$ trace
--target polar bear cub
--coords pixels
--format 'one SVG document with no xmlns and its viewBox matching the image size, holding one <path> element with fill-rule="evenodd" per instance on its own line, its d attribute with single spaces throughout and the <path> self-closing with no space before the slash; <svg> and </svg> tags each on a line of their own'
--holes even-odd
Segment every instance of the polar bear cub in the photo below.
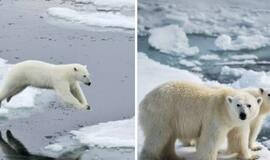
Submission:
<svg viewBox="0 0 270 160">
<path fill-rule="evenodd" d="M 145 136 L 145 140 L 142 152 L 140 156 L 140 160 L 175 160 L 179 159 L 175 152 L 175 143 L 176 139 L 187 141 L 192 139 L 196 139 L 197 160 L 217 160 L 217 152 L 220 146 L 224 141 L 228 133 L 232 128 L 237 127 L 246 126 L 249 122 L 251 120 L 257 116 L 262 101 L 262 97 L 255 97 L 246 92 L 239 91 L 229 88 L 215 89 L 202 85 L 185 82 L 175 81 L 166 83 L 158 87 L 147 94 L 140 104 L 139 109 L 139 121 Z M 250 153 L 246 144 L 248 143 L 248 139 L 246 139 L 241 146 L 241 158 L 245 159 L 249 159 L 253 157 Z"/>
<path fill-rule="evenodd" d="M 250 124 L 247 129 L 248 130 L 244 130 L 244 131 L 238 128 L 236 128 L 229 132 L 228 137 L 228 151 L 232 153 L 238 152 L 239 145 L 239 141 L 237 141 L 237 140 L 239 136 L 243 136 L 243 134 L 249 133 L 249 148 L 254 151 L 261 150 L 261 146 L 260 146 L 256 144 L 256 140 L 261 129 L 263 122 L 267 115 L 270 111 L 270 90 L 265 89 L 261 88 L 260 89 L 250 88 L 246 88 L 248 89 L 243 89 L 243 91 L 246 91 L 256 97 L 261 97 L 263 98 L 263 102 L 260 109 L 258 116 L 250 122 Z"/>
<path fill-rule="evenodd" d="M 43 62 L 39 61 L 30 60 L 18 63 L 11 67 L 4 79 L 3 83 L 0 89 L 0 105 L 3 99 L 6 99 L 8 103 L 11 99 L 11 98 L 25 89 L 26 87 L 31 86 L 39 88 L 54 89 L 57 93 L 63 100 L 66 103 L 82 109 L 91 109 L 80 87 L 79 82 L 81 82 L 87 85 L 91 84 L 90 80 L 90 76 L 86 66 L 78 64 L 72 64 L 56 65 Z"/>
</svg>

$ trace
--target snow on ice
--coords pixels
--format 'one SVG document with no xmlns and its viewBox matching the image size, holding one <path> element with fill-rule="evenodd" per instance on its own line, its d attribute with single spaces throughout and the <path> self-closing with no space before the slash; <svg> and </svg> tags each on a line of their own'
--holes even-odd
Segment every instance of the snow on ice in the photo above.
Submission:
<svg viewBox="0 0 270 160">
<path fill-rule="evenodd" d="M 176 2 L 174 1 L 163 1 L 159 0 L 155 1 L 146 0 L 140 2 L 138 6 L 141 14 L 138 15 L 139 21 L 138 27 L 139 29 L 139 35 L 149 34 L 149 30 L 169 24 L 175 24 L 180 26 L 186 34 L 201 34 L 209 36 L 219 37 L 220 43 L 218 43 L 218 47 L 223 50 L 256 49 L 270 45 L 269 41 L 270 35 L 269 31 L 270 27 L 269 22 L 270 16 L 268 0 L 263 0 L 255 3 L 255 1 L 244 1 L 240 0 L 230 1 L 224 1 L 206 0 L 196 1 L 192 0 L 190 1 L 180 0 Z"/>
<path fill-rule="evenodd" d="M 215 41 L 215 45 L 219 48 L 223 50 L 228 50 L 235 51 L 245 49 L 254 50 L 260 48 L 265 47 L 270 44 L 270 43 L 269 39 L 261 35 L 243 36 L 238 36 L 236 39 L 232 40 L 233 39 L 229 36 L 224 34 L 219 36 L 218 36 L 216 40 Z"/>
<path fill-rule="evenodd" d="M 78 130 L 71 131 L 71 134 L 74 135 L 74 139 L 76 139 L 80 141 L 80 143 L 91 146 L 98 146 L 101 148 L 112 148 L 125 147 L 134 148 L 135 146 L 135 122 L 134 118 L 130 119 L 122 120 L 103 123 L 101 123 L 96 125 L 84 127 Z"/>
<path fill-rule="evenodd" d="M 176 55 L 193 55 L 198 53 L 199 51 L 198 47 L 190 47 L 189 44 L 188 39 L 184 31 L 179 26 L 175 25 L 168 25 L 168 26 L 156 28 L 150 30 L 150 36 L 148 40 L 149 44 L 153 47 L 159 50 L 164 53 Z"/>
<path fill-rule="evenodd" d="M 97 6 L 103 6 L 112 8 L 127 7 L 134 7 L 134 1 L 132 0 L 108 0 L 110 1 L 106 0 L 75 0 L 75 2 L 82 3 L 91 3 Z"/>
<path fill-rule="evenodd" d="M 63 150 L 63 146 L 59 144 L 55 143 L 56 144 L 52 144 L 45 147 L 46 150 L 50 150 L 54 152 L 61 152 L 59 151 Z"/>
<path fill-rule="evenodd" d="M 49 8 L 47 12 L 50 16 L 73 23 L 84 24 L 82 25 L 91 26 L 108 27 L 115 28 L 134 29 L 135 25 L 134 23 L 135 21 L 133 16 L 128 16 L 124 15 L 119 12 L 80 12 L 72 9 L 59 7 L 52 7 L 54 8 Z"/>
</svg>

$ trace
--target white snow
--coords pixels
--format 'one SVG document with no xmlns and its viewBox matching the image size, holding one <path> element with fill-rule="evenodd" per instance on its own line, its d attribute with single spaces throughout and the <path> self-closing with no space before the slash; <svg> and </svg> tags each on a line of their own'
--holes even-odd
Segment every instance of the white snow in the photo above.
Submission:
<svg viewBox="0 0 270 160">
<path fill-rule="evenodd" d="M 155 87 L 170 80 L 183 80 L 195 82 L 199 83 L 203 83 L 200 77 L 188 71 L 184 70 L 182 70 L 163 65 L 157 62 L 150 59 L 143 53 L 139 52 L 138 55 L 138 102 L 140 102 L 146 93 L 147 93 Z"/>
<path fill-rule="evenodd" d="M 203 60 L 220 60 L 220 57 L 218 55 L 212 54 L 208 54 L 200 56 L 200 59 Z"/>
<path fill-rule="evenodd" d="M 131 119 L 122 120 L 103 123 L 101 123 L 96 125 L 84 127 L 78 130 L 71 131 L 71 134 L 75 136 L 73 137 L 81 142 L 79 143 L 85 144 L 91 146 L 97 146 L 101 148 L 127 147 L 134 148 L 135 146 L 135 122 L 134 118 Z"/>
<path fill-rule="evenodd" d="M 97 6 L 105 6 L 114 8 L 125 7 L 134 7 L 134 3 L 136 3 L 132 0 L 75 0 L 75 2 L 84 3 L 91 3 Z"/>
<path fill-rule="evenodd" d="M 63 146 L 59 144 L 55 143 L 56 144 L 52 144 L 45 147 L 46 150 L 49 150 L 55 152 L 59 152 L 63 150 Z"/>
<path fill-rule="evenodd" d="M 128 16 L 124 15 L 119 12 L 79 12 L 75 10 L 67 8 L 59 7 L 48 8 L 47 12 L 50 16 L 73 23 L 82 24 L 88 26 L 108 27 L 115 28 L 134 29 L 135 25 L 135 20 L 133 16 Z"/>
<path fill-rule="evenodd" d="M 179 62 L 180 64 L 185 66 L 188 67 L 196 67 L 196 63 L 193 62 L 189 60 L 183 59 L 182 58 Z"/>
<path fill-rule="evenodd" d="M 237 60 L 255 60 L 259 58 L 255 55 L 251 54 L 244 54 L 242 55 L 234 55 L 229 57 L 230 59 Z"/>
<path fill-rule="evenodd" d="M 138 55 L 138 104 L 148 92 L 159 85 L 165 82 L 172 80 L 178 80 L 189 81 L 199 83 L 203 83 L 213 86 L 224 85 L 217 82 L 211 81 L 204 81 L 197 75 L 188 71 L 169 67 L 170 66 L 163 65 L 148 58 L 145 54 L 140 52 Z M 241 78 L 231 84 L 227 85 L 237 88 L 260 87 L 270 88 L 270 72 L 266 73 L 267 72 L 258 72 L 246 70 L 243 70 L 241 74 L 242 74 Z M 176 149 L 178 154 L 190 160 L 194 160 L 195 153 L 195 149 L 192 147 L 183 147 L 178 144 Z M 144 137 L 143 133 L 138 125 L 138 153 L 139 155 L 143 145 Z M 266 160 L 270 157 L 270 153 L 264 146 L 261 152 L 257 152 L 260 156 L 262 160 Z M 217 160 L 223 160 L 228 159 L 231 157 L 222 156 Z"/>
<path fill-rule="evenodd" d="M 250 64 L 254 64 L 263 62 L 261 63 L 263 64 L 265 64 L 263 63 L 268 64 L 264 61 L 255 62 L 254 60 L 244 60 L 242 61 L 234 61 L 220 62 L 216 64 L 223 65 L 241 65 L 246 64 L 244 65 Z"/>
<path fill-rule="evenodd" d="M 232 40 L 232 38 L 228 35 L 222 34 L 224 35 L 220 35 L 215 41 L 215 45 L 219 48 L 223 50 L 231 50 L 233 51 L 245 49 L 253 50 L 264 47 L 270 44 L 270 43 L 269 39 L 261 35 L 242 36 L 238 36 L 236 39 Z"/>
<path fill-rule="evenodd" d="M 232 68 L 228 66 L 223 66 L 221 70 L 221 73 L 219 74 L 229 76 L 231 75 L 236 76 L 238 77 L 242 75 L 246 70 L 242 68 Z"/>
<path fill-rule="evenodd" d="M 199 51 L 198 47 L 190 47 L 189 44 L 188 39 L 184 31 L 179 26 L 175 25 L 170 25 L 166 26 L 152 29 L 149 31 L 150 35 L 148 42 L 151 46 L 161 51 L 162 52 L 169 54 L 178 55 L 183 55 L 181 54 L 188 55 L 194 55 L 198 53 Z"/>
</svg>

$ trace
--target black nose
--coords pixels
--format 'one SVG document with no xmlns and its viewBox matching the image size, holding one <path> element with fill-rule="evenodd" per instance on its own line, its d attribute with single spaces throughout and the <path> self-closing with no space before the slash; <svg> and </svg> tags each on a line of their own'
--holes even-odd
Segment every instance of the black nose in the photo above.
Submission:
<svg viewBox="0 0 270 160">
<path fill-rule="evenodd" d="M 87 110 L 91 110 L 91 108 L 88 104 L 87 109 Z"/>
<path fill-rule="evenodd" d="M 239 117 L 241 120 L 245 120 L 246 118 L 246 114 L 244 113 L 240 113 Z"/>
<path fill-rule="evenodd" d="M 86 83 L 89 87 L 91 84 L 91 82 L 87 83 Z"/>
</svg>

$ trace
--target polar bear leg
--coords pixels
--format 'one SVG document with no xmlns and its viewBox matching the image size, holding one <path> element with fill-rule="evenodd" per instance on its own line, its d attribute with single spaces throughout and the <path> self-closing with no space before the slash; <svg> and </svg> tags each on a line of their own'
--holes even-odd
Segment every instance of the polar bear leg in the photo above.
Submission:
<svg viewBox="0 0 270 160">
<path fill-rule="evenodd" d="M 159 126 L 156 127 L 152 126 L 151 130 L 146 136 L 144 143 L 143 149 L 140 156 L 140 160 L 160 160 L 167 159 L 165 160 L 169 159 L 165 157 L 164 153 L 165 147 L 168 147 L 168 143 L 170 148 L 166 150 L 172 149 L 171 145 L 172 141 L 170 143 L 171 134 L 170 129 L 164 128 L 160 129 L 158 128 Z M 174 148 L 173 148 L 174 150 L 176 149 Z"/>
<path fill-rule="evenodd" d="M 74 86 L 71 87 L 71 91 L 74 97 L 76 97 L 80 102 L 81 103 L 85 105 L 88 105 L 87 99 L 86 98 L 79 84 L 80 83 L 75 83 Z"/>
<path fill-rule="evenodd" d="M 16 90 L 13 90 L 15 91 L 11 93 L 7 98 L 7 102 L 9 102 L 13 96 L 14 96 L 23 91 L 26 87 L 27 86 L 23 86 L 16 88 Z"/>
<path fill-rule="evenodd" d="M 140 156 L 140 160 L 161 160 L 166 159 L 162 153 L 166 144 L 165 140 L 167 142 L 169 137 L 162 137 L 167 135 L 165 134 L 158 135 L 158 133 L 155 133 L 149 137 L 146 137 L 145 141 L 144 142 L 144 146 Z"/>
<path fill-rule="evenodd" d="M 70 91 L 69 85 L 66 83 L 61 83 L 63 84 L 56 85 L 55 89 L 58 95 L 62 98 L 65 103 L 72 105 L 76 107 L 83 108 L 87 107 L 86 106 L 82 104 L 74 97 Z"/>
<path fill-rule="evenodd" d="M 245 126 L 235 128 L 228 133 L 228 149 L 230 153 L 238 153 L 238 157 L 239 159 L 248 160 L 256 159 L 257 155 L 252 155 L 248 147 L 249 141 L 249 125 L 245 125 Z"/>
<path fill-rule="evenodd" d="M 163 158 L 161 159 L 170 160 L 183 160 L 183 158 L 178 157 L 175 150 L 175 143 L 176 139 L 177 138 L 174 137 L 170 138 L 170 139 L 164 148 L 161 156 Z"/>
<path fill-rule="evenodd" d="M 201 134 L 198 140 L 196 141 L 197 157 L 198 160 L 217 160 L 217 156 L 218 150 L 223 142 L 226 138 L 227 130 L 222 129 L 220 128 L 216 128 L 215 124 L 210 125 L 203 128 L 202 129 Z M 214 121 L 213 123 L 215 123 Z M 210 135 L 212 136 L 209 136 Z"/>
<path fill-rule="evenodd" d="M 258 117 L 256 121 L 250 126 L 250 130 L 249 143 L 249 148 L 254 151 L 257 151 L 262 149 L 262 147 L 257 144 L 256 141 L 257 138 L 261 130 L 261 129 L 263 123 L 264 117 Z"/>
<path fill-rule="evenodd" d="M 14 84 L 8 83 L 4 83 L 0 90 L 0 106 L 1 104 L 1 103 L 6 97 L 8 101 L 12 98 L 11 97 L 17 94 L 24 89 L 25 89 L 26 86 L 18 86 L 17 84 L 17 86 Z"/>
</svg>

